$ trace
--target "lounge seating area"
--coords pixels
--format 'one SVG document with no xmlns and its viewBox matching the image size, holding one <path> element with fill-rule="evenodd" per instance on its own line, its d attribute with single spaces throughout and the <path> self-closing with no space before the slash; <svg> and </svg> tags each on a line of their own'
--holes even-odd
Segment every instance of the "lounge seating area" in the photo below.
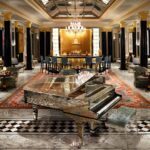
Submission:
<svg viewBox="0 0 150 150">
<path fill-rule="evenodd" d="M 147 75 L 146 74 L 147 68 L 138 66 L 134 68 L 134 83 L 135 87 L 140 88 L 147 88 L 150 83 L 149 84 L 149 79 Z"/>
</svg>

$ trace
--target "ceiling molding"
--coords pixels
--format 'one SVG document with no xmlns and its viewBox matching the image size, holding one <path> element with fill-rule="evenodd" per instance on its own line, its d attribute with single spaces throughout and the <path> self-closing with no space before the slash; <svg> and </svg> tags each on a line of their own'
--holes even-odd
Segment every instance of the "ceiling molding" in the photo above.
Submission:
<svg viewBox="0 0 150 150">
<path fill-rule="evenodd" d="M 48 14 L 45 10 L 42 10 L 44 9 L 40 6 L 38 5 L 40 4 L 36 4 L 38 3 L 33 0 L 26 0 L 24 1 L 28 4 L 39 13 L 44 17 L 46 18 L 44 19 L 47 19 L 51 21 L 53 21 L 53 20 Z"/>
<path fill-rule="evenodd" d="M 139 12 L 144 10 L 145 7 L 150 6 L 150 2 L 148 1 L 143 1 L 140 5 L 133 7 L 125 13 L 121 15 L 121 13 L 119 17 L 115 18 L 115 20 L 114 20 L 110 23 L 111 25 L 118 24 L 120 21 L 125 20 L 134 15 L 137 15 L 137 17 Z"/>
<path fill-rule="evenodd" d="M 30 16 L 27 16 L 23 13 L 17 10 L 2 2 L 0 2 L 0 7 L 6 9 L 7 9 L 11 12 L 13 13 L 11 14 L 14 14 L 26 20 L 27 22 L 27 20 L 33 22 L 31 23 L 40 24 L 40 22 L 39 22 L 35 19 Z"/>
<path fill-rule="evenodd" d="M 117 7 L 118 7 L 126 1 L 127 0 L 114 0 L 114 1 L 107 9 L 101 16 L 99 20 L 105 19 L 113 10 L 117 9 Z"/>
</svg>

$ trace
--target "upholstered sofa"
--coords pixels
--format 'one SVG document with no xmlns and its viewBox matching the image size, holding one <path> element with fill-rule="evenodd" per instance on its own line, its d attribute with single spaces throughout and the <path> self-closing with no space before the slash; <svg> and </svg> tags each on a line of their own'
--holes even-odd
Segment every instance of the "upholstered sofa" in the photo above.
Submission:
<svg viewBox="0 0 150 150">
<path fill-rule="evenodd" d="M 12 66 L 18 69 L 18 70 L 21 69 L 25 67 L 25 64 L 23 63 L 19 63 L 17 58 L 11 58 L 11 62 Z"/>
<path fill-rule="evenodd" d="M 134 71 L 134 69 L 140 65 L 140 61 L 138 57 L 134 57 L 133 59 L 133 63 L 129 62 L 128 63 L 127 67 L 129 70 L 133 70 L 130 72 Z"/>
<path fill-rule="evenodd" d="M 146 74 L 146 68 L 145 67 L 137 66 L 139 67 L 135 67 L 134 70 L 134 85 L 138 88 L 147 88 L 148 86 L 148 77 L 144 74 Z"/>
</svg>

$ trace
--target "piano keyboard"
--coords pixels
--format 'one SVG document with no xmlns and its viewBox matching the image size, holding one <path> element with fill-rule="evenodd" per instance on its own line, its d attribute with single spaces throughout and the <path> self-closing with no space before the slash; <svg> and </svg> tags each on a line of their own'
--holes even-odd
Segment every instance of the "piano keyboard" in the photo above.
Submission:
<svg viewBox="0 0 150 150">
<path fill-rule="evenodd" d="M 118 94 L 117 96 L 114 96 L 116 97 L 112 99 L 112 97 L 106 96 L 108 97 L 104 97 L 106 98 L 102 100 L 106 102 L 105 103 L 101 103 L 101 102 L 94 105 L 91 110 L 93 110 L 91 111 L 95 110 L 97 111 L 93 111 L 97 114 L 97 118 L 99 118 L 103 115 L 109 110 L 117 103 L 121 100 L 121 98 Z"/>
</svg>

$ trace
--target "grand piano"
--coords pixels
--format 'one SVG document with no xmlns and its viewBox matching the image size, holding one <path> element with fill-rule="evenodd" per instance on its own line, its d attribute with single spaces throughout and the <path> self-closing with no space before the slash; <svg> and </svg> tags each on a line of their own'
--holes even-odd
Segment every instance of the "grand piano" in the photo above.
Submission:
<svg viewBox="0 0 150 150">
<path fill-rule="evenodd" d="M 64 112 L 64 114 L 68 116 L 74 120 L 77 126 L 78 135 L 81 139 L 81 146 L 83 142 L 84 126 L 85 123 L 89 123 L 91 127 L 92 132 L 96 126 L 96 124 L 100 122 L 102 117 L 111 109 L 121 100 L 121 96 L 116 93 L 114 86 L 110 85 L 104 83 L 104 77 L 98 75 L 94 73 L 86 72 L 82 72 L 78 74 L 66 76 L 60 75 L 53 76 L 47 75 L 40 80 L 41 81 L 36 81 L 27 85 L 24 89 L 24 102 L 32 104 L 33 108 L 34 119 L 38 119 L 38 106 L 43 106 L 48 108 L 57 109 Z"/>
</svg>

